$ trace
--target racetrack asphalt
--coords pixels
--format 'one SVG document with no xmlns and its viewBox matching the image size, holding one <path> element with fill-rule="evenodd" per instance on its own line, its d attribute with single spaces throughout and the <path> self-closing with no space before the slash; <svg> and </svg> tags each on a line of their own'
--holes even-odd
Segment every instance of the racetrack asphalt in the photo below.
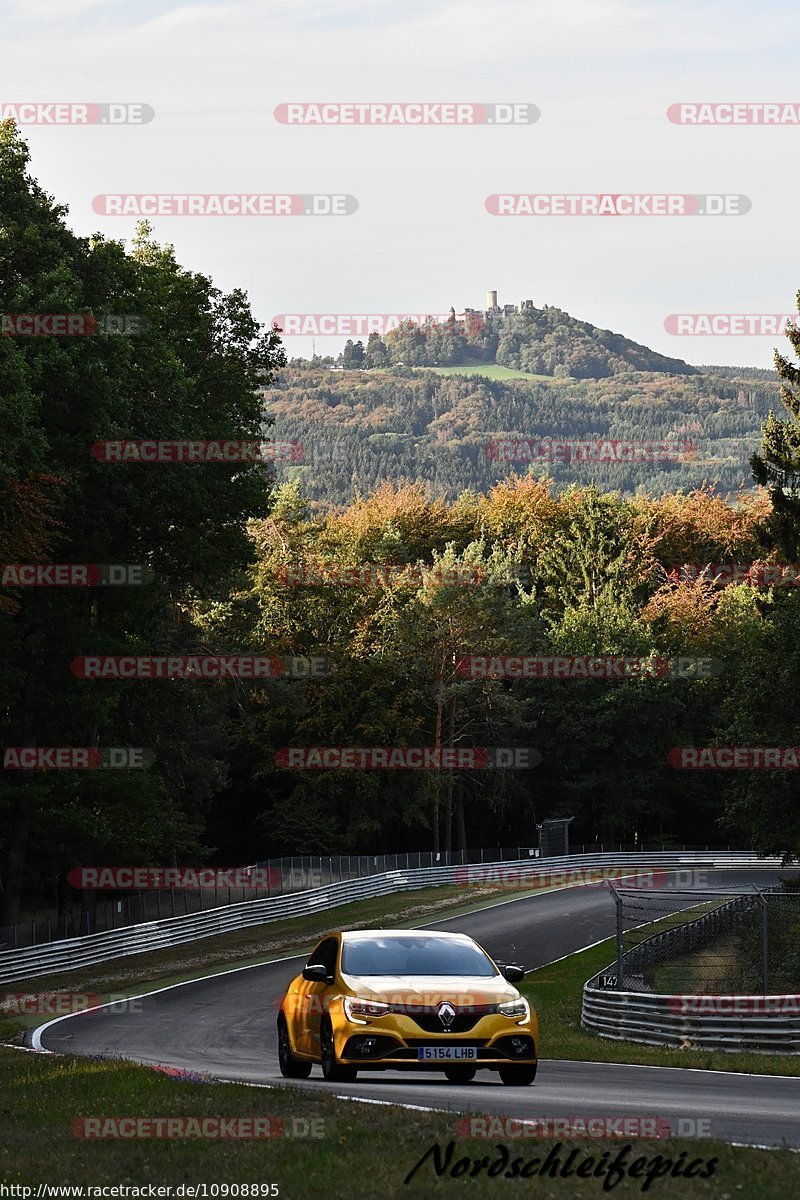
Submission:
<svg viewBox="0 0 800 1200">
<path fill-rule="evenodd" d="M 494 1072 L 479 1072 L 471 1084 L 450 1084 L 442 1075 L 392 1071 L 361 1074 L 353 1084 L 326 1084 L 315 1066 L 309 1081 L 291 1081 L 291 1086 L 331 1092 L 345 1098 L 527 1119 L 578 1117 L 655 1117 L 668 1122 L 674 1136 L 699 1136 L 752 1145 L 800 1147 L 800 1078 L 591 1062 L 541 1060 L 535 1085 L 525 1088 L 505 1087 Z M 275 1025 L 279 1002 L 289 981 L 301 970 L 306 954 L 239 969 L 149 993 L 128 1009 L 99 1009 L 46 1023 L 34 1033 L 33 1044 L 51 1052 L 121 1058 L 185 1069 L 227 1080 L 266 1085 L 286 1084 L 278 1070 Z M 464 932 L 476 939 L 494 958 L 523 965 L 530 971 L 613 935 L 614 907 L 606 887 L 594 885 L 533 894 L 462 915 L 431 922 L 424 927 Z M 707 871 L 707 886 L 746 890 L 753 884 L 767 887 L 777 881 L 777 873 L 764 870 Z M 689 903 L 676 897 L 676 908 Z"/>
</svg>

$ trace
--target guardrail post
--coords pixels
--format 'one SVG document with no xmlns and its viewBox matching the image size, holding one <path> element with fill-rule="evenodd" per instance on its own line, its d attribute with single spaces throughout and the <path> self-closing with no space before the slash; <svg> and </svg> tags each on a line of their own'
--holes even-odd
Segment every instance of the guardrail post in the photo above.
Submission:
<svg viewBox="0 0 800 1200">
<path fill-rule="evenodd" d="M 769 994 L 769 962 L 768 939 L 768 904 L 766 899 L 758 885 L 754 884 L 752 886 L 758 897 L 762 908 L 762 986 L 764 995 Z"/>
<path fill-rule="evenodd" d="M 623 956 L 624 952 L 623 939 L 622 916 L 622 898 L 617 892 L 612 883 L 609 882 L 609 888 L 614 898 L 616 911 L 616 988 L 621 991 L 623 984 Z"/>
<path fill-rule="evenodd" d="M 762 896 L 763 907 L 762 922 L 762 961 L 763 987 L 765 996 L 769 993 L 769 909 L 766 897 Z"/>
</svg>

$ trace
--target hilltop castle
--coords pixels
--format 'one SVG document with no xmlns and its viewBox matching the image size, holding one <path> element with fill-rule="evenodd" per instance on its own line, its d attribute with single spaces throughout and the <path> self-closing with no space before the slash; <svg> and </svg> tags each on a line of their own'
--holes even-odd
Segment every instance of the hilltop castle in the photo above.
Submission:
<svg viewBox="0 0 800 1200">
<path fill-rule="evenodd" d="M 523 312 L 534 308 L 533 300 L 522 300 L 519 305 L 509 304 L 501 306 L 497 304 L 497 290 L 489 290 L 486 294 L 486 306 L 484 310 L 479 310 L 466 307 L 460 312 L 456 313 L 455 309 L 451 306 L 450 313 L 455 320 L 466 320 L 470 318 L 479 317 L 490 319 L 494 316 L 505 316 Z"/>
</svg>

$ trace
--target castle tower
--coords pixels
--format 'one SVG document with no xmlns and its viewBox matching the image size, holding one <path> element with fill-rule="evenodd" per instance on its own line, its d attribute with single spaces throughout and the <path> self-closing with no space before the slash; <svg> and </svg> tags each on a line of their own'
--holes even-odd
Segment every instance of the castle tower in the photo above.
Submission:
<svg viewBox="0 0 800 1200">
<path fill-rule="evenodd" d="M 489 311 L 497 308 L 497 290 L 489 290 L 486 294 L 486 306 Z"/>
</svg>

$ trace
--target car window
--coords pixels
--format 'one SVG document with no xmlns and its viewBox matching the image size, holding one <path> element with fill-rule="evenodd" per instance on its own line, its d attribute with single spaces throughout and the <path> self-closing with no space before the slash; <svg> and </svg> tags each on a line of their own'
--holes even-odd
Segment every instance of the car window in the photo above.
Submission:
<svg viewBox="0 0 800 1200">
<path fill-rule="evenodd" d="M 344 942 L 342 965 L 343 972 L 355 975 L 412 975 L 435 976 L 469 976 L 490 977 L 498 974 L 494 965 L 476 944 L 419 935 L 411 937 L 360 938 Z"/>
<path fill-rule="evenodd" d="M 335 971 L 338 947 L 338 941 L 334 938 L 326 938 L 319 944 L 308 958 L 308 964 L 317 963 L 322 963 L 326 968 L 329 974 L 333 975 Z"/>
</svg>

